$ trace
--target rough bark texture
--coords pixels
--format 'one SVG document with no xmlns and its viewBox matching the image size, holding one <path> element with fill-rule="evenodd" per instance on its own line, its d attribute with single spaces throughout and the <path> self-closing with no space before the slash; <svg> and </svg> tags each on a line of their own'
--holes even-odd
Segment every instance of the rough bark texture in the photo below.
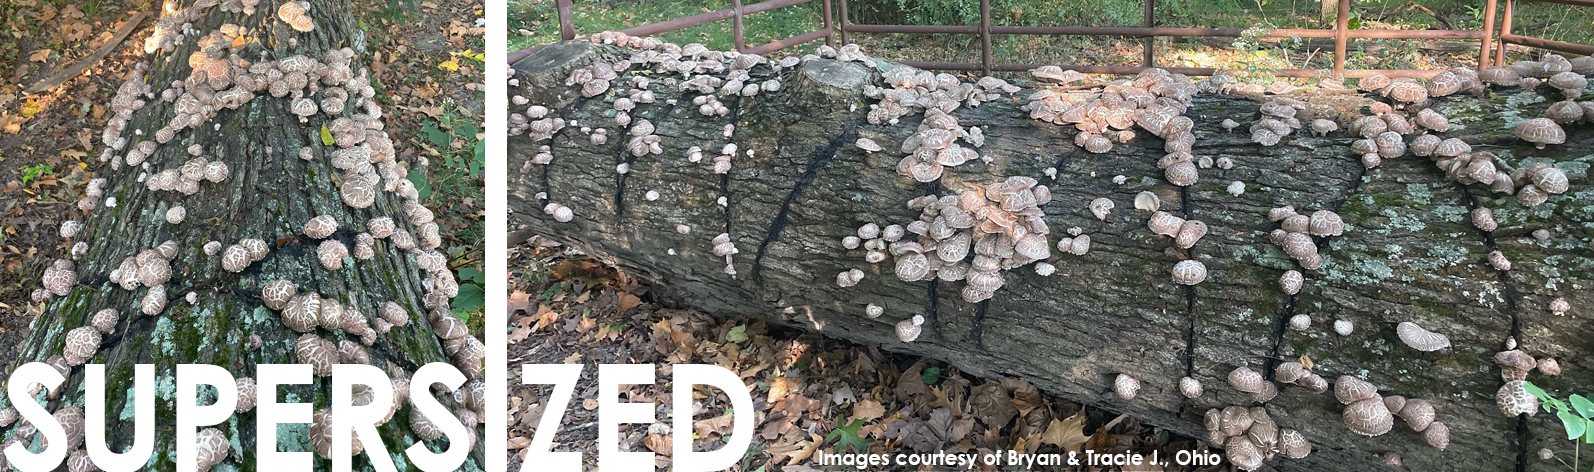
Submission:
<svg viewBox="0 0 1594 472">
<path fill-rule="evenodd" d="M 1586 172 L 1594 157 L 1594 132 L 1572 126 L 1568 143 L 1538 151 L 1510 135 L 1509 125 L 1542 114 L 1547 98 L 1512 88 L 1486 97 L 1456 96 L 1437 99 L 1433 106 L 1452 120 L 1451 135 L 1498 154 L 1511 165 L 1547 159 L 1568 172 L 1573 188 L 1536 208 L 1449 181 L 1428 159 L 1406 156 L 1364 171 L 1344 131 L 1320 139 L 1299 133 L 1270 148 L 1251 143 L 1243 129 L 1228 134 L 1218 124 L 1227 117 L 1248 125 L 1256 116 L 1258 96 L 1199 95 L 1187 114 L 1197 122 L 1195 155 L 1232 158 L 1233 170 L 1203 169 L 1198 184 L 1184 189 L 1167 184 L 1154 162 L 1163 155 L 1161 140 L 1145 135 L 1102 156 L 1075 151 L 1072 128 L 1030 120 L 1019 97 L 954 111 L 962 126 L 980 125 L 988 139 L 980 153 L 996 158 L 990 165 L 972 162 L 948 171 L 938 185 L 920 184 L 895 173 L 899 144 L 913 132 L 921 115 L 909 115 L 894 127 L 867 124 L 863 83 L 880 84 L 879 73 L 856 63 L 814 60 L 781 72 L 781 92 L 720 99 L 733 111 L 726 117 L 704 118 L 689 101 L 697 94 L 653 81 L 659 102 L 638 107 L 631 116 L 652 120 L 666 153 L 636 159 L 623 149 L 626 129 L 613 125 L 613 93 L 588 99 L 563 82 L 572 69 L 629 53 L 582 42 L 547 46 L 517 63 L 518 93 L 574 122 L 548 142 L 511 137 L 509 162 L 511 227 L 552 237 L 655 282 L 656 293 L 721 316 L 767 314 L 783 323 L 892 350 L 938 358 L 981 376 L 1021 376 L 1056 394 L 1202 439 L 1201 412 L 1252 401 L 1226 384 L 1226 372 L 1241 364 L 1261 370 L 1304 354 L 1329 381 L 1347 374 L 1369 379 L 1384 394 L 1428 399 L 1452 433 L 1448 451 L 1436 451 L 1400 421 L 1392 432 L 1372 439 L 1351 433 L 1340 421 L 1341 407 L 1331 396 L 1291 386 L 1266 406 L 1280 426 L 1301 430 L 1316 448 L 1305 460 L 1274 459 L 1278 470 L 1372 470 L 1384 468 L 1376 454 L 1396 451 L 1413 470 L 1551 470 L 1563 467 L 1535 456 L 1541 446 L 1571 453 L 1554 418 L 1506 419 L 1493 404 L 1501 378 L 1491 358 L 1513 334 L 1530 353 L 1560 358 L 1566 374 L 1529 378 L 1563 397 L 1594 382 L 1590 359 L 1594 272 L 1594 196 Z M 1027 267 L 1007 272 L 1008 283 L 988 302 L 969 304 L 957 295 L 962 283 L 902 282 L 888 263 L 870 265 L 838 242 L 865 222 L 906 224 L 919 216 L 903 204 L 920 195 L 949 192 L 1013 175 L 1032 176 L 1050 184 L 1054 198 L 1044 208 L 1053 233 L 1077 226 L 1094 239 L 1088 255 L 1053 255 L 1057 274 L 1042 278 Z M 1326 261 L 1297 296 L 1285 296 L 1276 279 L 1297 264 L 1268 241 L 1267 209 L 1288 204 L 1300 209 L 1336 209 L 1348 223 L 1345 235 L 1318 241 Z M 1166 209 L 1210 224 L 1211 232 L 1193 249 L 1211 275 L 1192 288 L 1173 284 L 1168 273 L 1181 251 L 1146 228 L 1147 212 L 1133 210 L 1134 194 L 1155 191 Z M 1371 101 L 1359 93 L 1304 94 L 1316 114 L 1348 123 Z M 1393 327 L 1408 320 L 1449 335 L 1455 348 L 1423 354 L 1401 344 Z M 713 175 L 709 162 L 687 163 L 685 149 L 699 145 L 710 157 L 727 141 L 742 149 L 729 176 Z M 724 260 L 711 254 L 711 237 L 727 231 L 741 252 L 735 259 L 738 278 L 723 274 Z M 897 341 L 892 325 L 915 314 L 926 315 L 925 333 L 913 344 Z M 1137 399 L 1124 401 L 1111 393 L 1112 377 L 1127 372 L 1144 383 Z M 1466 213 L 1475 206 L 1492 207 L 1501 227 L 1490 235 L 1471 226 Z M 561 224 L 542 212 L 538 193 L 575 210 L 575 220 Z M 1189 401 L 1179 394 L 1176 381 L 1187 374 L 1203 381 L 1207 394 Z M 1110 197 L 1118 208 L 1100 222 L 1086 208 L 1095 197 Z M 1498 248 L 1516 264 L 1509 273 L 1493 270 L 1485 256 Z M 868 273 L 855 287 L 838 288 L 835 275 L 855 267 Z M 609 127 L 611 142 L 590 145 L 579 126 Z M 1312 314 L 1314 324 L 1304 332 L 1284 329 L 1293 314 Z M 1545 306 L 1558 295 L 1572 301 L 1567 317 L 1552 316 Z M 523 167 L 544 143 L 553 147 L 553 163 Z M 1330 329 L 1335 318 L 1354 321 L 1356 332 L 1341 338 Z M 888 149 L 867 155 L 852 143 L 867 136 Z M 881 319 L 862 316 L 870 302 L 887 308 Z M 1248 189 L 1237 197 L 1225 190 L 1236 179 Z M 1546 242 L 1528 236 L 1539 227 L 1553 232 Z M 737 124 L 733 139 L 721 136 L 726 123 Z M 615 174 L 620 162 L 631 163 L 629 174 Z M 690 235 L 677 234 L 676 224 L 692 225 Z M 663 195 L 655 202 L 643 198 L 650 189 Z M 761 65 L 753 77 L 773 73 Z"/>
<path fill-rule="evenodd" d="M 148 465 L 153 470 L 175 470 L 174 433 L 175 365 L 212 364 L 230 369 L 235 377 L 254 376 L 259 364 L 298 364 L 293 342 L 301 335 L 283 326 L 278 312 L 262 305 L 261 286 L 276 279 L 293 280 L 299 293 L 314 291 L 374 320 L 380 306 L 390 300 L 405 306 L 413 321 L 382 335 L 368 351 L 373 365 L 408 376 L 427 362 L 449 362 L 425 317 L 423 273 L 413 256 L 381 239 L 374 246 L 377 256 L 365 261 L 346 259 L 343 269 L 330 272 L 317 261 L 316 241 L 301 234 L 306 220 L 327 213 L 341 222 L 333 238 L 353 247 L 355 237 L 373 217 L 392 216 L 401 229 L 415 231 L 403 216 L 402 199 L 394 193 L 378 191 L 375 204 L 363 210 L 344 205 L 337 191 L 342 172 L 330 165 L 319 134 L 328 115 L 318 114 L 305 124 L 289 111 L 289 100 L 261 93 L 237 110 L 224 110 L 198 130 L 184 130 L 147 159 L 152 170 L 175 168 L 192 157 L 184 150 L 191 144 L 203 144 L 207 160 L 227 162 L 231 176 L 221 183 L 202 182 L 196 195 L 149 191 L 139 178 L 140 168 L 104 169 L 98 177 L 110 178 L 105 194 L 119 201 L 114 208 L 102 205 L 82 218 L 85 226 L 76 239 L 88 242 L 88 253 L 76 262 L 80 284 L 68 295 L 50 301 L 22 348 L 20 362 L 43 361 L 62 352 L 67 330 L 87 325 L 95 313 L 108 307 L 120 310 L 121 320 L 90 363 L 107 364 L 107 437 L 113 452 L 132 446 L 133 366 L 146 363 L 156 365 L 157 444 Z M 314 0 L 309 8 L 317 27 L 301 34 L 276 18 L 277 3 L 263 1 L 251 17 L 209 8 L 192 24 L 196 32 L 174 52 L 152 54 L 146 81 L 158 91 L 191 72 L 186 59 L 196 48 L 194 39 L 230 22 L 251 30 L 242 56 L 255 60 L 264 49 L 273 59 L 299 54 L 319 58 L 327 51 L 344 47 L 356 48 L 355 70 L 368 58 L 361 31 L 346 0 Z M 148 289 L 123 290 L 108 277 L 123 259 L 169 240 L 183 248 L 171 263 L 173 275 L 166 288 L 170 303 L 163 314 L 153 317 L 140 314 L 140 300 Z M 256 464 L 255 413 L 249 411 L 216 426 L 231 440 L 233 457 L 219 466 L 247 471 L 272 469 L 271 464 Z M 222 270 L 221 255 L 207 256 L 201 247 L 211 240 L 231 244 L 243 238 L 260 238 L 272 246 L 269 255 L 237 274 Z M 402 452 L 420 439 L 410 431 L 408 405 L 380 429 L 388 453 L 400 470 L 416 470 Z M 172 103 L 155 99 L 135 114 L 123 136 L 142 130 L 146 138 L 173 117 Z M 277 401 L 311 403 L 319 410 L 331 402 L 331 378 L 315 377 L 313 384 L 283 388 Z M 312 451 L 308 423 L 279 425 L 278 448 L 284 451 Z M 84 403 L 84 368 L 73 368 L 60 399 L 45 404 L 48 410 Z M 163 219 L 167 208 L 184 205 L 188 219 L 174 226 Z M 479 440 L 464 470 L 480 470 L 483 458 Z M 317 160 L 300 160 L 297 151 L 306 145 L 316 148 Z M 360 337 L 322 331 L 317 334 L 334 342 Z M 262 337 L 264 347 L 250 351 L 249 335 Z M 426 442 L 436 452 L 447 446 L 447 438 Z M 366 453 L 355 457 L 355 468 L 369 468 Z M 192 291 L 198 298 L 192 305 L 182 298 Z M 442 402 L 452 408 L 455 401 L 444 393 Z M 317 468 L 331 466 L 317 455 Z M 343 116 L 356 112 L 351 104 Z"/>
</svg>

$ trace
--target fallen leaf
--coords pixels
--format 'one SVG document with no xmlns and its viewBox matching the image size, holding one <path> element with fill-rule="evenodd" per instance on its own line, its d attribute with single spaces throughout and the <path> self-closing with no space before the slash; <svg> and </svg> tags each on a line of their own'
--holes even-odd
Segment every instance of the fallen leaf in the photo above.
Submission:
<svg viewBox="0 0 1594 472">
<path fill-rule="evenodd" d="M 625 292 L 617 292 L 618 306 L 618 311 L 622 314 L 637 306 L 641 305 L 641 301 L 640 298 L 633 294 Z"/>
<path fill-rule="evenodd" d="M 1064 420 L 1053 419 L 1041 437 L 1042 443 L 1056 445 L 1068 451 L 1077 453 L 1081 451 L 1084 444 L 1089 439 L 1083 432 L 1085 418 L 1083 413 L 1077 413 Z"/>
<path fill-rule="evenodd" d="M 856 419 L 871 420 L 879 418 L 884 415 L 885 409 L 883 405 L 873 400 L 862 400 L 855 405 L 852 411 L 852 419 Z"/>
<path fill-rule="evenodd" d="M 46 62 L 53 51 L 52 49 L 42 49 L 36 51 L 28 56 L 28 61 L 39 62 Z"/>
<path fill-rule="evenodd" d="M 766 401 L 771 404 L 784 397 L 798 387 L 796 380 L 788 377 L 778 377 L 770 381 L 769 386 L 769 390 Z"/>
<path fill-rule="evenodd" d="M 460 67 L 458 63 L 456 58 L 452 58 L 437 65 L 439 68 L 453 72 L 457 72 Z"/>
</svg>

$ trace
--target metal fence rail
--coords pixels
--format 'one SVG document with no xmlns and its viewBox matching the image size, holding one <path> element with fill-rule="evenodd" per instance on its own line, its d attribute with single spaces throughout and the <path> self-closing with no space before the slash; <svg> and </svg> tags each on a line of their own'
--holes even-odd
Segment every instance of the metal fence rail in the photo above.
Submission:
<svg viewBox="0 0 1594 472">
<path fill-rule="evenodd" d="M 621 31 L 632 36 L 649 36 L 728 19 L 732 20 L 734 45 L 737 52 L 761 54 L 820 39 L 832 45 L 832 37 L 838 35 L 841 43 L 849 43 L 851 33 L 934 34 L 980 35 L 980 62 L 938 62 L 908 61 L 904 64 L 924 69 L 945 70 L 977 70 L 987 74 L 993 71 L 1027 71 L 1040 64 L 997 63 L 992 60 L 992 35 L 1103 36 L 1142 38 L 1143 58 L 1140 66 L 1063 65 L 1059 67 L 1087 73 L 1133 74 L 1155 66 L 1155 37 L 1240 37 L 1245 30 L 1230 28 L 1161 27 L 1155 24 L 1156 0 L 1145 0 L 1143 27 L 1046 26 L 995 26 L 991 25 L 990 0 L 980 0 L 980 25 L 891 25 L 855 24 L 850 21 L 847 0 L 840 0 L 839 22 L 832 24 L 831 0 L 768 0 L 744 6 L 741 0 L 732 0 L 730 8 L 630 28 Z M 1492 47 L 1494 65 L 1503 65 L 1506 47 L 1513 44 L 1582 55 L 1594 55 L 1594 46 L 1524 36 L 1510 33 L 1516 0 L 1506 0 L 1498 38 L 1494 36 L 1497 0 L 1486 0 L 1483 26 L 1478 30 L 1394 30 L 1349 28 L 1349 0 L 1338 0 L 1338 12 L 1334 27 L 1327 29 L 1274 29 L 1261 36 L 1271 38 L 1332 38 L 1334 42 L 1332 76 L 1346 78 L 1356 78 L 1379 74 L 1395 77 L 1428 77 L 1440 72 L 1431 70 L 1345 69 L 1348 39 L 1479 39 L 1479 68 L 1489 65 Z M 749 48 L 745 43 L 744 17 L 751 14 L 820 1 L 823 28 Z M 562 40 L 574 39 L 572 0 L 555 0 Z M 1164 67 L 1167 71 L 1196 76 L 1214 75 L 1224 69 L 1188 67 Z M 1271 71 L 1276 75 L 1292 77 L 1318 77 L 1323 71 L 1314 69 L 1283 69 Z M 1525 1 L 1594 7 L 1594 0 L 1521 0 Z M 510 62 L 516 62 L 536 47 L 508 54 Z"/>
</svg>

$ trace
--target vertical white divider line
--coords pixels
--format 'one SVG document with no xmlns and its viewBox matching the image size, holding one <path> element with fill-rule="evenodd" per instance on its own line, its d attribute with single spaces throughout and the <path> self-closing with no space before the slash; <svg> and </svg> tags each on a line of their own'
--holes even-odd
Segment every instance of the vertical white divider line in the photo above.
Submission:
<svg viewBox="0 0 1594 472">
<path fill-rule="evenodd" d="M 486 275 L 484 332 L 487 355 L 485 375 L 487 380 L 487 393 L 484 448 L 486 459 L 485 471 L 502 472 L 507 471 L 507 346 L 505 328 L 507 324 L 507 185 L 506 181 L 507 131 L 507 11 L 506 0 L 485 0 L 485 58 L 484 81 L 486 92 L 484 109 L 486 149 L 484 270 Z"/>
</svg>

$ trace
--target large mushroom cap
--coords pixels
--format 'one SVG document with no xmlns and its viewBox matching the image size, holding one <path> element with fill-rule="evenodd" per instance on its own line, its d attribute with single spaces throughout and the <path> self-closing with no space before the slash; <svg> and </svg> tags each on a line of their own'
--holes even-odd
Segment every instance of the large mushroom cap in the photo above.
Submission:
<svg viewBox="0 0 1594 472">
<path fill-rule="evenodd" d="M 1548 118 L 1536 118 L 1523 121 L 1512 130 L 1516 136 L 1532 143 L 1539 149 L 1544 149 L 1547 145 L 1564 143 L 1566 138 L 1564 130 L 1554 121 Z"/>
</svg>

